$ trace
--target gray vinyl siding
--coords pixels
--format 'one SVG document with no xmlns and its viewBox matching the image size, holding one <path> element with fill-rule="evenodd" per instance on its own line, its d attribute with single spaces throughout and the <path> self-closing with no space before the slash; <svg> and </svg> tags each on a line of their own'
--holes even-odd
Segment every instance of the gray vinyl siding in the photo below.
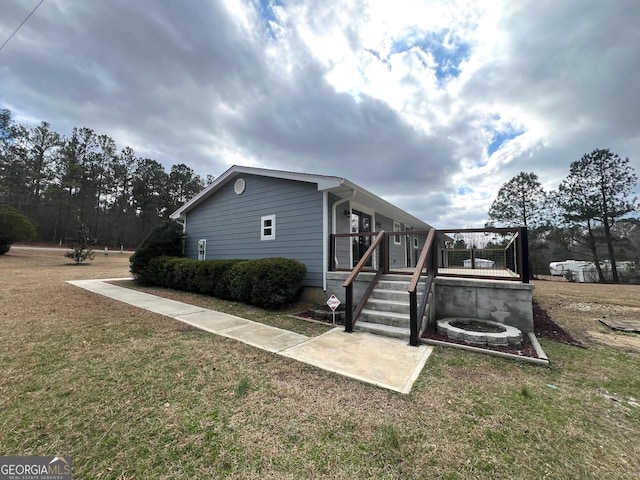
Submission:
<svg viewBox="0 0 640 480">
<path fill-rule="evenodd" d="M 239 176 L 231 178 L 203 203 L 188 213 L 186 220 L 186 231 L 185 254 L 191 258 L 197 258 L 197 243 L 199 239 L 207 239 L 206 259 L 253 259 L 271 257 L 282 257 L 296 259 L 306 264 L 307 272 L 304 282 L 305 286 L 323 287 L 323 248 L 322 195 L 316 184 L 254 175 L 240 175 L 246 182 L 245 192 L 238 196 L 234 191 L 234 183 Z M 275 214 L 275 240 L 261 240 L 261 217 Z"/>
<path fill-rule="evenodd" d="M 389 266 L 391 269 L 396 268 L 402 268 L 406 267 L 406 246 L 405 244 L 407 237 L 403 235 L 399 235 L 400 245 L 394 243 L 394 236 L 389 236 Z M 387 232 L 393 232 L 393 219 L 377 214 L 375 220 L 383 225 L 378 230 L 384 230 Z M 404 230 L 404 226 L 401 222 L 400 227 L 400 231 Z"/>
</svg>

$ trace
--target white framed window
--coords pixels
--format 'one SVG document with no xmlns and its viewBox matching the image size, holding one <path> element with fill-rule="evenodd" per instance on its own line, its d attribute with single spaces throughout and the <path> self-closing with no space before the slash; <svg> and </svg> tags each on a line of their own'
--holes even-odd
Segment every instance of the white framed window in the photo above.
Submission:
<svg viewBox="0 0 640 480">
<path fill-rule="evenodd" d="M 261 216 L 261 240 L 271 240 L 275 239 L 276 233 L 276 216 L 274 215 Z"/>
<path fill-rule="evenodd" d="M 419 243 L 418 236 L 413 236 L 413 243 L 414 249 L 418 249 L 419 245 Z"/>
<path fill-rule="evenodd" d="M 393 231 L 395 232 L 399 232 L 401 228 L 401 226 L 399 222 L 395 221 L 393 221 Z M 394 235 L 393 240 L 395 245 L 399 245 L 401 244 L 401 240 L 400 235 Z"/>
</svg>

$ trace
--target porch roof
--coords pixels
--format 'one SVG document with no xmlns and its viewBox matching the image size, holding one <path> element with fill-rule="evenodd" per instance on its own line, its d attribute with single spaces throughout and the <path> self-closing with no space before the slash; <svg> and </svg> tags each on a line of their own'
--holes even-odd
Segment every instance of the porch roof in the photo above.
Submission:
<svg viewBox="0 0 640 480">
<path fill-rule="evenodd" d="M 241 174 L 253 175 L 298 181 L 316 184 L 318 191 L 327 191 L 343 199 L 353 197 L 353 201 L 373 208 L 376 212 L 398 221 L 409 224 L 416 229 L 427 230 L 432 228 L 430 225 L 387 201 L 352 182 L 342 177 L 284 171 L 233 165 L 198 194 L 170 215 L 173 220 L 184 219 L 187 213 L 204 201 L 211 195 L 224 186 L 227 182 Z"/>
</svg>

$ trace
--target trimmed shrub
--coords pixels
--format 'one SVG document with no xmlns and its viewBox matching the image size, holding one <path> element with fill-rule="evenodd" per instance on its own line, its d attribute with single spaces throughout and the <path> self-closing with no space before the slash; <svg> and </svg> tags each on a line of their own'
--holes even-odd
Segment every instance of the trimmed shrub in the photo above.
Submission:
<svg viewBox="0 0 640 480">
<path fill-rule="evenodd" d="M 189 269 L 189 265 L 193 260 L 177 257 L 164 256 L 151 259 L 147 271 L 153 275 L 151 280 L 154 284 L 159 286 L 181 290 L 186 290 L 184 287 L 185 268 Z"/>
<path fill-rule="evenodd" d="M 251 280 L 251 264 L 256 260 L 249 260 L 249 261 L 238 263 L 231 268 L 227 275 L 229 299 L 248 304 L 253 304 L 250 300 L 252 287 Z"/>
<path fill-rule="evenodd" d="M 237 265 L 232 269 L 231 288 L 232 296 L 237 300 L 246 303 L 267 308 L 276 308 L 294 301 L 302 291 L 302 281 L 306 273 L 306 266 L 301 262 L 295 260 L 283 258 L 266 258 L 252 261 Z"/>
<path fill-rule="evenodd" d="M 0 256 L 9 251 L 12 244 L 18 241 L 27 241 L 33 239 L 36 234 L 36 229 L 29 219 L 23 215 L 17 210 L 8 206 L 0 205 Z"/>
<path fill-rule="evenodd" d="M 150 261 L 154 258 L 165 255 L 178 257 L 182 255 L 182 226 L 176 222 L 167 220 L 163 222 L 154 228 L 130 258 L 130 271 L 141 283 L 153 283 L 152 278 L 154 277 L 147 270 Z"/>
<path fill-rule="evenodd" d="M 225 299 L 230 299 L 228 284 L 229 280 L 228 273 L 234 265 L 247 261 L 243 260 L 211 260 L 201 261 L 179 257 L 161 256 L 151 259 L 146 269 L 149 283 L 159 286 L 197 293 L 200 293 Z"/>
<path fill-rule="evenodd" d="M 302 288 L 302 281 L 306 272 L 306 266 L 299 261 L 282 258 L 271 258 L 256 260 L 215 260 L 201 261 L 175 257 L 159 256 L 150 260 L 145 270 L 148 282 L 159 286 L 204 294 L 267 308 L 276 308 L 296 300 Z"/>
<path fill-rule="evenodd" d="M 206 272 L 209 279 L 213 279 L 212 286 L 209 290 L 202 292 L 223 299 L 231 299 L 230 286 L 231 277 L 230 276 L 232 271 L 235 266 L 246 261 L 247 260 L 230 259 L 228 260 L 220 260 L 212 261 L 208 264 Z"/>
</svg>

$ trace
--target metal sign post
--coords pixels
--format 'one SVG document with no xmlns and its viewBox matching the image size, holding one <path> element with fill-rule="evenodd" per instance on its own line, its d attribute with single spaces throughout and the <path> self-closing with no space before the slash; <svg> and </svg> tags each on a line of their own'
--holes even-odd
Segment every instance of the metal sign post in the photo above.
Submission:
<svg viewBox="0 0 640 480">
<path fill-rule="evenodd" d="M 334 295 L 336 294 L 332 294 L 327 301 L 327 304 L 332 311 L 333 321 L 334 326 L 335 324 L 335 312 L 336 308 L 341 304 L 340 300 Z"/>
</svg>

